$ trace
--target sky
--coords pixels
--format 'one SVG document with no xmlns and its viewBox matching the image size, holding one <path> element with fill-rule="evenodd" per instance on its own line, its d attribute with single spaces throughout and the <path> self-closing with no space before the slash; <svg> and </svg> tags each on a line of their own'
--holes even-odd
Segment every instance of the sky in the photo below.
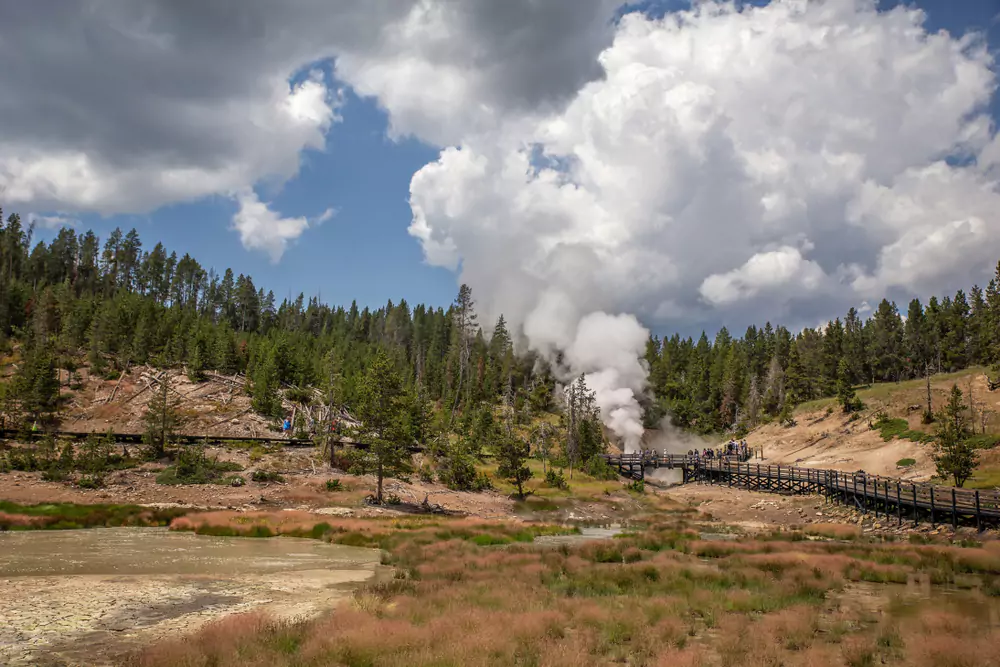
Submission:
<svg viewBox="0 0 1000 667">
<path fill-rule="evenodd" d="M 330 304 L 383 305 L 388 299 L 447 306 L 462 280 L 470 284 L 488 323 L 501 312 L 539 349 L 572 348 L 590 314 L 628 315 L 656 333 L 737 330 L 765 320 L 809 327 L 887 295 L 901 302 L 987 282 L 1000 258 L 1000 145 L 994 56 L 1000 45 L 1000 0 L 929 0 L 907 3 L 865 0 L 747 2 L 742 8 L 705 2 L 694 14 L 687 2 L 657 0 L 624 6 L 615 0 L 506 0 L 502 3 L 407 0 L 176 3 L 169 0 L 38 0 L 0 5 L 0 207 L 36 221 L 36 239 L 50 239 L 63 222 L 106 236 L 115 227 L 138 229 L 148 249 L 157 241 L 214 269 L 246 273 L 279 298 L 317 295 Z M 638 336 L 622 331 L 628 351 Z"/>
</svg>

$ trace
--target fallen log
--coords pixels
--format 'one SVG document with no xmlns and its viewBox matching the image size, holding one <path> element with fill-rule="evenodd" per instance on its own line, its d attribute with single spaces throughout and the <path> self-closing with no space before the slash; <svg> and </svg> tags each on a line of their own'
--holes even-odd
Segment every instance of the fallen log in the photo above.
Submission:
<svg viewBox="0 0 1000 667">
<path fill-rule="evenodd" d="M 105 404 L 110 403 L 114 398 L 122 381 L 127 374 L 130 366 L 130 361 L 126 363 L 124 371 L 120 375 L 116 384 L 108 398 L 105 400 Z"/>
</svg>

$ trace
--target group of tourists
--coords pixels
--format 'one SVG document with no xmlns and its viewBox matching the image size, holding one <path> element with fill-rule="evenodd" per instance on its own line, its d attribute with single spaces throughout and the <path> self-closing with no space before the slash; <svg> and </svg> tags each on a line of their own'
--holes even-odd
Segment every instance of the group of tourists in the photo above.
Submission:
<svg viewBox="0 0 1000 667">
<path fill-rule="evenodd" d="M 342 434 L 342 429 L 340 420 L 334 417 L 329 424 L 329 431 L 330 433 L 338 436 Z M 290 416 L 286 416 L 283 421 L 282 426 L 283 435 L 289 436 L 292 429 L 292 420 Z M 309 419 L 308 432 L 314 435 L 317 431 L 317 425 L 315 419 Z"/>
<path fill-rule="evenodd" d="M 687 455 L 696 459 L 703 459 L 710 460 L 727 458 L 731 459 L 735 459 L 741 462 L 749 460 L 752 453 L 745 439 L 738 441 L 732 439 L 725 445 L 716 449 L 710 448 L 705 448 L 701 450 L 695 449 L 687 451 Z"/>
</svg>

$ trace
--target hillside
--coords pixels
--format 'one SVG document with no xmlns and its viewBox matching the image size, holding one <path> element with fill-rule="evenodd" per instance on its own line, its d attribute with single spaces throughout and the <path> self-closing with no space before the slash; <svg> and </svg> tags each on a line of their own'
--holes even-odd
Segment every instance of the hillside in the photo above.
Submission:
<svg viewBox="0 0 1000 667">
<path fill-rule="evenodd" d="M 890 418 L 905 419 L 910 431 L 934 434 L 934 425 L 921 424 L 922 413 L 926 406 L 926 384 L 923 379 L 896 383 L 880 383 L 856 392 L 867 407 L 855 420 L 843 413 L 833 397 L 801 404 L 795 411 L 796 424 L 790 428 L 774 422 L 756 429 L 748 437 L 749 443 L 763 448 L 767 462 L 852 471 L 863 469 L 871 473 L 915 480 L 929 480 L 934 474 L 933 445 L 895 436 L 886 442 L 880 432 L 869 427 L 869 422 L 878 411 L 884 410 Z M 931 379 L 932 403 L 936 411 L 943 405 L 954 383 L 968 396 L 970 384 L 976 413 L 977 432 L 981 425 L 980 416 L 986 414 L 986 433 L 1000 435 L 1000 391 L 989 392 L 981 367 L 958 372 L 934 375 Z M 977 478 L 980 483 L 987 483 L 992 469 L 1000 464 L 1000 456 L 992 449 L 983 450 L 981 471 Z M 913 458 L 916 463 L 903 467 L 896 466 L 897 461 Z"/>
</svg>

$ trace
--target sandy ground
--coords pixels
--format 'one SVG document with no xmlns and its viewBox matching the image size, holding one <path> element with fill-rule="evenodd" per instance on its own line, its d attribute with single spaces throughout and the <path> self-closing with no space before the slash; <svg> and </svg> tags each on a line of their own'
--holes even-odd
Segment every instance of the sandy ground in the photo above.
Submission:
<svg viewBox="0 0 1000 667">
<path fill-rule="evenodd" d="M 105 488 L 95 490 L 81 489 L 69 484 L 43 481 L 37 473 L 14 472 L 0 476 L 0 499 L 25 504 L 52 502 L 131 504 L 253 511 L 267 509 L 284 509 L 318 510 L 340 508 L 337 513 L 346 516 L 371 516 L 393 512 L 391 505 L 383 508 L 366 506 L 361 500 L 375 489 L 374 478 L 345 475 L 334 472 L 300 473 L 287 474 L 285 483 L 256 483 L 249 480 L 243 488 L 215 485 L 190 485 L 166 486 L 155 483 L 156 470 L 128 470 L 115 473 L 109 477 Z M 420 504 L 426 496 L 429 502 L 452 512 L 485 518 L 505 518 L 513 515 L 514 501 L 498 493 L 459 493 L 436 484 L 406 483 L 390 479 L 384 486 L 387 493 L 395 493 L 405 503 Z M 331 479 L 340 479 L 346 491 L 327 492 L 324 484 Z"/>
<path fill-rule="evenodd" d="M 98 376 L 91 376 L 87 367 L 80 369 L 81 382 L 77 389 L 64 384 L 60 390 L 66 401 L 60 413 L 60 430 L 103 433 L 110 429 L 117 432 L 140 433 L 144 431 L 143 416 L 157 386 L 151 378 L 161 376 L 160 372 L 150 367 L 132 367 L 120 380 L 105 380 Z M 268 421 L 250 410 L 250 397 L 245 393 L 241 378 L 228 378 L 211 374 L 203 382 L 192 383 L 182 371 L 174 369 L 166 373 L 173 398 L 179 401 L 179 407 L 183 420 L 182 432 L 240 437 L 277 437 Z M 60 379 L 65 383 L 64 373 Z"/>
<path fill-rule="evenodd" d="M 115 664 L 122 655 L 163 635 L 194 631 L 209 620 L 234 613 L 261 610 L 279 618 L 307 618 L 339 604 L 357 586 L 381 572 L 378 551 L 286 538 L 279 540 L 240 540 L 199 536 L 156 529 L 115 528 L 80 531 L 36 532 L 0 534 L 0 665 L 90 664 Z"/>
<path fill-rule="evenodd" d="M 406 481 L 389 478 L 384 481 L 384 493 L 398 496 L 403 505 L 375 507 L 364 504 L 364 498 L 376 490 L 375 476 L 352 476 L 333 469 L 316 448 L 277 449 L 261 456 L 251 456 L 251 450 L 243 448 L 210 447 L 205 449 L 208 457 L 237 463 L 245 469 L 239 473 L 246 481 L 243 487 L 220 485 L 160 485 L 155 478 L 163 468 L 163 464 L 145 464 L 137 468 L 113 472 L 106 476 L 104 489 L 80 489 L 69 482 L 45 482 L 39 473 L 13 472 L 0 475 L 0 500 L 29 504 L 53 502 L 134 504 L 251 511 L 281 509 L 293 509 L 336 513 L 343 516 L 374 516 L 414 511 L 424 500 L 451 513 L 487 519 L 537 519 L 549 521 L 601 521 L 622 519 L 643 509 L 622 489 L 607 495 L 590 488 L 590 500 L 558 498 L 557 506 L 535 511 L 533 507 L 539 498 L 530 498 L 526 505 L 520 506 L 507 494 L 493 491 L 477 493 L 453 491 L 441 484 L 423 482 L 415 475 Z M 284 483 L 259 483 L 251 480 L 252 472 L 258 469 L 273 470 L 283 474 Z M 340 480 L 343 490 L 332 492 L 326 489 L 327 480 Z"/>
<path fill-rule="evenodd" d="M 750 532 L 769 531 L 780 526 L 800 525 L 813 522 L 822 523 L 842 520 L 838 507 L 825 504 L 823 498 L 816 496 L 789 496 L 767 493 L 746 491 L 741 489 L 700 484 L 690 484 L 671 488 L 664 493 L 671 499 L 697 508 L 714 519 L 742 528 Z"/>
<path fill-rule="evenodd" d="M 779 528 L 804 528 L 811 524 L 853 524 L 866 533 L 901 536 L 917 533 L 947 536 L 974 537 L 981 539 L 996 539 L 1000 534 L 993 530 L 978 535 L 974 527 L 960 527 L 956 533 L 947 524 L 934 527 L 922 522 L 916 527 L 904 517 L 901 523 L 895 517 L 875 516 L 873 512 L 864 514 L 850 507 L 828 502 L 820 495 L 785 495 L 703 484 L 689 484 L 657 491 L 675 501 L 696 508 L 708 518 L 739 528 L 751 534 L 772 531 Z"/>
<path fill-rule="evenodd" d="M 748 436 L 748 442 L 755 447 L 763 447 L 767 462 L 851 471 L 863 469 L 870 473 L 917 481 L 927 480 L 935 473 L 932 446 L 899 439 L 884 442 L 879 434 L 868 427 L 868 417 L 881 409 L 894 418 L 906 418 L 911 429 L 933 433 L 935 427 L 921 424 L 921 417 L 926 405 L 926 386 L 922 380 L 877 386 L 873 389 L 859 391 L 858 396 L 864 400 L 867 407 L 860 418 L 852 422 L 832 401 L 819 401 L 816 409 L 796 413 L 797 424 L 790 429 L 774 422 L 759 428 Z M 1000 391 L 990 392 L 980 371 L 970 371 L 956 374 L 933 376 L 931 382 L 933 407 L 938 411 L 946 401 L 953 383 L 965 392 L 967 402 L 970 390 L 975 404 L 977 417 L 985 414 L 992 433 L 1000 426 Z M 912 458 L 917 464 L 904 468 L 897 468 L 896 461 Z M 834 407 L 828 415 L 827 404 Z"/>
<path fill-rule="evenodd" d="M 757 447 L 763 447 L 765 463 L 793 464 L 804 467 L 831 469 L 852 472 L 861 469 L 873 474 L 918 481 L 929 479 L 935 472 L 932 446 L 907 440 L 895 439 L 885 442 L 877 431 L 869 429 L 866 421 L 848 421 L 843 414 L 836 411 L 828 417 L 824 412 L 797 416 L 798 425 L 791 429 L 772 424 L 757 430 L 747 440 Z M 917 464 L 904 468 L 897 467 L 896 462 L 907 458 L 916 460 Z"/>
</svg>

